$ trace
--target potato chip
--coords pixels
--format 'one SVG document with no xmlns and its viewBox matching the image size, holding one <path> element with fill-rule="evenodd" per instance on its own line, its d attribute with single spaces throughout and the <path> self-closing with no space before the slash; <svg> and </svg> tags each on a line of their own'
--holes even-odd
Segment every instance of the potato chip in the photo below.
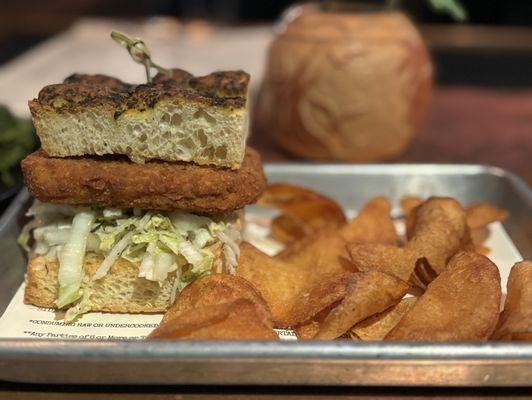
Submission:
<svg viewBox="0 0 532 400">
<path fill-rule="evenodd" d="M 421 269 L 431 269 L 438 274 L 444 269 L 448 260 L 459 251 L 468 250 L 472 248 L 471 240 L 466 222 L 466 216 L 465 211 L 458 202 L 449 198 L 430 198 L 417 207 L 411 214 L 412 218 L 412 225 L 410 231 L 410 239 L 403 248 L 375 244 L 349 245 L 347 247 L 350 258 L 354 265 L 361 271 L 377 270 L 392 274 L 403 280 L 409 280 L 410 276 L 418 263 L 428 264 Z"/>
<path fill-rule="evenodd" d="M 424 260 L 420 262 L 416 262 L 414 272 L 411 277 L 410 280 L 413 286 L 410 292 L 415 294 L 420 295 L 425 291 L 427 287 L 439 274 Z M 416 293 L 416 289 L 418 290 Z"/>
<path fill-rule="evenodd" d="M 430 283 L 425 293 L 418 299 L 416 303 L 384 339 L 388 340 L 439 341 L 454 341 L 485 340 L 489 338 L 495 328 L 498 319 L 501 295 L 500 278 L 498 269 L 487 257 L 471 252 L 463 252 L 454 256 L 450 261 L 447 266 L 434 281 Z"/>
<path fill-rule="evenodd" d="M 416 297 L 409 297 L 403 299 L 398 303 L 382 312 L 374 315 L 358 323 L 351 328 L 350 332 L 353 339 L 366 341 L 379 340 L 383 339 L 412 307 L 415 303 L 417 299 Z"/>
<path fill-rule="evenodd" d="M 309 340 L 314 338 L 315 337 L 319 330 L 320 324 L 318 321 L 313 320 L 298 326 L 294 328 L 296 335 L 299 340 Z"/>
<path fill-rule="evenodd" d="M 266 324 L 268 320 L 271 325 L 271 314 L 266 302 L 261 296 L 255 287 L 243 278 L 226 274 L 211 274 L 198 279 L 183 289 L 175 301 L 166 312 L 161 323 L 174 318 L 185 311 L 206 306 L 232 302 L 238 299 L 245 299 L 249 300 L 256 305 L 258 314 Z"/>
<path fill-rule="evenodd" d="M 378 244 L 350 244 L 347 247 L 352 262 L 359 271 L 378 271 L 393 275 L 404 281 L 408 281 L 412 273 L 416 261 L 415 257 L 400 247 Z"/>
<path fill-rule="evenodd" d="M 476 204 L 470 206 L 466 208 L 467 216 L 467 222 L 470 229 L 484 228 L 484 227 L 493 222 L 500 221 L 504 221 L 508 216 L 508 212 L 505 210 L 494 206 L 489 204 Z"/>
<path fill-rule="evenodd" d="M 328 315 L 320 326 L 314 339 L 334 339 L 340 337 L 350 330 L 352 326 L 370 316 L 383 311 L 395 304 L 399 302 L 406 293 L 409 287 L 407 283 L 393 276 L 377 271 L 355 273 L 351 278 L 346 290 L 346 294 L 342 300 Z"/>
<path fill-rule="evenodd" d="M 312 234 L 287 245 L 284 249 L 275 256 L 278 259 L 286 261 L 294 261 L 299 264 L 305 264 L 314 263 L 317 258 L 321 259 L 334 260 L 332 264 L 337 265 L 342 256 L 349 265 L 351 263 L 347 258 L 347 254 L 345 249 L 346 243 L 339 234 L 338 229 L 324 229 L 322 231 Z M 351 265 L 348 269 L 352 269 Z"/>
<path fill-rule="evenodd" d="M 321 280 L 314 280 L 314 284 L 309 286 L 308 291 L 302 293 L 296 299 L 292 308 L 293 321 L 290 325 L 293 326 L 314 317 L 322 311 L 330 307 L 344 297 L 346 293 L 346 288 L 353 274 L 351 273 L 343 273 L 336 276 L 328 277 Z"/>
<path fill-rule="evenodd" d="M 231 302 L 204 306 L 187 310 L 164 322 L 149 335 L 148 339 L 200 339 L 207 340 L 222 339 L 245 340 L 278 340 L 278 336 L 272 328 L 264 323 L 263 318 L 257 312 L 256 303 L 247 299 L 238 299 Z"/>
<path fill-rule="evenodd" d="M 332 304 L 328 307 L 322 310 L 318 313 L 312 317 L 312 319 L 301 324 L 293 328 L 296 334 L 298 339 L 303 340 L 308 340 L 313 339 L 318 332 L 320 325 L 325 319 L 332 309 L 338 305 L 339 301 Z"/>
<path fill-rule="evenodd" d="M 423 203 L 423 201 L 421 198 L 413 196 L 407 196 L 401 199 L 401 210 L 402 208 L 405 223 L 405 227 L 406 237 L 412 237 L 413 226 L 415 222 L 415 209 Z"/>
<path fill-rule="evenodd" d="M 486 227 L 478 227 L 480 228 L 470 229 L 470 233 L 473 244 L 476 247 L 474 248 L 478 248 L 482 247 L 484 242 L 488 239 L 489 235 L 489 229 Z"/>
<path fill-rule="evenodd" d="M 489 232 L 487 225 L 493 222 L 499 221 L 503 221 L 509 216 L 506 210 L 498 208 L 488 204 L 478 204 L 470 206 L 466 209 L 467 215 L 467 222 L 470 229 L 470 232 L 473 243 L 477 252 L 484 254 L 488 254 L 490 250 L 483 245 L 489 236 Z"/>
<path fill-rule="evenodd" d="M 269 185 L 256 203 L 260 205 L 280 210 L 284 213 L 272 221 L 271 229 L 272 235 L 275 239 L 283 243 L 287 243 L 304 237 L 325 228 L 338 227 L 345 223 L 345 216 L 341 207 L 333 200 L 319 193 L 307 188 L 290 184 L 284 184 L 281 183 Z"/>
<path fill-rule="evenodd" d="M 240 255 L 237 268 L 237 275 L 243 277 L 258 289 L 270 308 L 276 327 L 291 327 L 309 319 L 320 311 L 343 297 L 350 272 L 335 271 L 332 275 L 327 269 L 320 270 L 316 263 L 305 265 L 300 265 L 271 257 L 245 242 L 240 245 Z"/>
<path fill-rule="evenodd" d="M 305 238 L 312 234 L 309 228 L 304 226 L 305 225 L 301 223 L 294 217 L 289 215 L 283 214 L 276 217 L 271 221 L 270 228 L 270 235 L 278 242 L 285 244 L 289 244 Z"/>
<path fill-rule="evenodd" d="M 471 240 L 467 224 L 465 211 L 461 205 L 455 200 L 450 198 L 441 198 L 433 197 L 426 201 L 416 209 L 412 235 L 405 247 L 409 250 L 415 252 L 419 258 L 425 258 L 434 270 L 439 273 L 444 269 L 449 259 L 459 251 L 464 250 L 471 249 Z"/>
<path fill-rule="evenodd" d="M 387 199 L 380 197 L 376 197 L 368 202 L 362 209 L 356 217 L 337 230 L 328 229 L 296 242 L 280 253 L 277 257 L 300 265 L 313 266 L 319 265 L 321 270 L 326 269 L 333 273 L 340 271 L 355 271 L 350 261 L 346 245 L 350 243 L 372 243 L 397 244 L 398 239 L 390 212 L 391 207 Z"/>
<path fill-rule="evenodd" d="M 500 321 L 493 338 L 499 340 L 532 340 L 532 261 L 522 261 L 513 266 L 510 273 L 507 285 L 507 296 L 505 302 L 504 310 L 500 317 Z"/>
<path fill-rule="evenodd" d="M 402 198 L 400 202 L 401 208 L 405 217 L 409 215 L 415 208 L 422 204 L 423 200 L 421 198 L 414 196 L 406 196 Z"/>
<path fill-rule="evenodd" d="M 384 197 L 375 197 L 370 200 L 351 221 L 341 227 L 340 234 L 345 241 L 349 243 L 377 243 L 393 245 L 398 244 L 398 238 L 393 221 L 390 215 L 391 207 L 389 200 Z"/>
<path fill-rule="evenodd" d="M 270 307 L 276 326 L 283 327 L 290 327 L 311 319 L 315 314 L 343 297 L 348 276 L 357 271 L 349 260 L 346 246 L 350 241 L 364 243 L 370 242 L 397 243 L 397 237 L 390 213 L 390 204 L 386 198 L 375 198 L 370 201 L 353 220 L 336 230 L 329 228 L 305 238 L 288 247 L 292 250 L 282 252 L 274 258 L 270 257 L 247 244 L 242 244 L 237 274 L 250 281 L 261 293 Z"/>
<path fill-rule="evenodd" d="M 503 221 L 509 216 L 506 210 L 498 208 L 489 204 L 476 204 L 466 208 L 466 218 L 473 244 L 477 252 L 484 254 L 489 253 L 489 249 L 483 245 L 489 235 L 489 231 L 486 226 L 492 222 Z M 416 197 L 406 197 L 401 200 L 401 205 L 405 218 L 407 237 L 413 236 L 412 231 L 415 218 L 414 215 L 415 208 L 421 204 L 422 200 Z"/>
<path fill-rule="evenodd" d="M 274 339 L 278 337 L 273 330 L 273 323 L 270 310 L 258 291 L 251 284 L 241 277 L 223 274 L 211 274 L 198 279 L 183 289 L 174 303 L 165 314 L 158 328 L 150 334 L 149 338 L 216 339 Z"/>
</svg>

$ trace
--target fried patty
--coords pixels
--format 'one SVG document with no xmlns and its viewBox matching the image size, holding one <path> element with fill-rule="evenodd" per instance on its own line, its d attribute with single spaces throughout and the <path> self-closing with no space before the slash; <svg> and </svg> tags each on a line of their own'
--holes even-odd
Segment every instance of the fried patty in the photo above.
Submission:
<svg viewBox="0 0 532 400">
<path fill-rule="evenodd" d="M 121 156 L 89 156 L 65 158 L 50 157 L 41 149 L 26 157 L 21 164 L 25 183 L 30 193 L 40 201 L 59 204 L 103 206 L 101 207 L 179 210 L 197 213 L 212 213 L 233 211 L 254 202 L 265 188 L 266 184 L 260 156 L 256 151 L 248 147 L 241 168 L 236 170 L 177 162 L 151 161 L 142 165 L 136 164 Z"/>
</svg>

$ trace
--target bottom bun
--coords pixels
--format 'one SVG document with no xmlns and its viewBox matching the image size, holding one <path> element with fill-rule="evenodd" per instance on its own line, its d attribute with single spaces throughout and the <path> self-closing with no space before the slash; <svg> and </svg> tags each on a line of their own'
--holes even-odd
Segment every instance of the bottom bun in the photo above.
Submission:
<svg viewBox="0 0 532 400">
<path fill-rule="evenodd" d="M 82 283 L 81 288 L 90 291 L 90 311 L 97 312 L 132 313 L 140 313 L 163 312 L 167 310 L 171 303 L 171 295 L 173 284 L 175 280 L 175 273 L 170 273 L 165 281 L 161 285 L 157 282 L 138 277 L 140 263 L 133 263 L 121 258 L 115 263 L 104 277 L 96 281 L 90 279 L 94 274 L 101 263 L 102 259 L 88 254 L 84 261 L 85 276 Z M 55 302 L 58 296 L 58 278 L 59 264 L 57 260 L 51 260 L 40 256 L 31 259 L 28 265 L 24 298 L 24 303 L 36 306 L 57 309 Z M 215 265 L 220 262 L 220 251 L 215 253 Z"/>
</svg>

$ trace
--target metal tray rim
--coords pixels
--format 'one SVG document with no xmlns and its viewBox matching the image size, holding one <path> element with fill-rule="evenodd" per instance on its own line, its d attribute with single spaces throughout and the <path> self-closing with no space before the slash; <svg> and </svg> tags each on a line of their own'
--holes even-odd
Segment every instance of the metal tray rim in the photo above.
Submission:
<svg viewBox="0 0 532 400">
<path fill-rule="evenodd" d="M 402 163 L 364 164 L 330 163 L 287 162 L 268 162 L 264 164 L 264 169 L 266 173 L 272 173 L 288 169 L 300 173 L 313 173 L 315 168 L 319 168 L 320 172 L 333 173 L 346 173 L 359 172 L 377 174 L 385 172 L 389 174 L 396 175 L 408 172 L 413 172 L 424 175 L 430 175 L 436 172 L 450 174 L 464 174 L 473 175 L 481 173 L 509 179 L 519 190 L 523 192 L 528 199 L 532 202 L 532 187 L 527 184 L 523 179 L 515 173 L 501 167 L 485 164 L 473 164 L 451 163 L 446 164 L 428 163 Z"/>
<path fill-rule="evenodd" d="M 451 343 L 429 342 L 369 342 L 335 341 L 310 342 L 306 341 L 184 341 L 161 340 L 139 341 L 118 341 L 114 340 L 102 341 L 69 340 L 17 339 L 2 339 L 0 343 L 0 359 L 16 358 L 47 359 L 51 358 L 105 360 L 119 359 L 123 360 L 156 359 L 160 360 L 169 359 L 252 359 L 257 358 L 290 359 L 294 358 L 301 359 L 362 360 L 367 359 L 430 360 L 532 360 L 532 343 L 500 342 L 457 342 Z"/>
</svg>

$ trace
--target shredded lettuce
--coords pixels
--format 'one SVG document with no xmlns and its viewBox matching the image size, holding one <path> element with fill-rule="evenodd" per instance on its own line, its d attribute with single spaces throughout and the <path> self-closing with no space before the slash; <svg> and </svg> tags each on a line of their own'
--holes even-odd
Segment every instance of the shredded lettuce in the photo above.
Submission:
<svg viewBox="0 0 532 400">
<path fill-rule="evenodd" d="M 56 301 L 57 306 L 61 308 L 79 299 L 81 296 L 80 288 L 83 277 L 83 261 L 85 256 L 87 240 L 89 234 L 93 223 L 95 219 L 95 212 L 80 212 L 74 216 L 71 229 L 70 236 L 59 254 L 59 271 L 58 275 L 59 289 L 58 299 Z"/>
<path fill-rule="evenodd" d="M 204 228 L 200 228 L 194 233 L 193 245 L 199 248 L 202 248 L 214 242 L 214 238 L 210 231 Z"/>
<path fill-rule="evenodd" d="M 32 254 L 59 259 L 60 268 L 60 291 L 57 303 L 60 308 L 71 304 L 65 319 L 71 320 L 90 309 L 90 288 L 93 282 L 105 277 L 114 263 L 121 258 L 139 265 L 138 276 L 162 284 L 170 277 L 173 281 L 171 296 L 172 301 L 182 289 L 195 280 L 213 271 L 214 257 L 209 247 L 217 242 L 221 244 L 225 263 L 217 259 L 216 272 L 221 272 L 222 264 L 227 265 L 230 273 L 234 273 L 238 254 L 238 245 L 241 239 L 239 230 L 234 228 L 235 217 L 213 218 L 181 212 L 146 211 L 135 209 L 126 210 L 63 206 L 35 202 L 27 214 L 33 218 L 23 229 L 19 242 L 27 248 L 32 244 Z M 101 264 L 91 279 L 84 281 L 83 259 L 87 252 L 102 258 Z"/>
<path fill-rule="evenodd" d="M 90 289 L 86 288 L 81 290 L 82 293 L 81 300 L 67 310 L 64 318 L 66 322 L 72 322 L 79 316 L 91 310 L 90 297 Z"/>
<path fill-rule="evenodd" d="M 195 231 L 202 227 L 208 226 L 213 221 L 209 218 L 204 216 L 200 216 L 188 213 L 182 212 L 173 212 L 169 214 L 169 217 L 175 227 L 178 231 L 185 232 Z"/>
<path fill-rule="evenodd" d="M 203 259 L 197 263 L 190 265 L 186 271 L 182 273 L 180 277 L 176 279 L 175 283 L 176 291 L 179 292 L 185 288 L 189 284 L 201 277 L 207 275 L 211 272 L 213 261 L 213 257 L 211 253 L 205 252 Z"/>
<path fill-rule="evenodd" d="M 106 208 L 102 210 L 102 217 L 105 219 L 115 219 L 119 218 L 123 216 L 123 211 L 119 209 Z"/>
</svg>

